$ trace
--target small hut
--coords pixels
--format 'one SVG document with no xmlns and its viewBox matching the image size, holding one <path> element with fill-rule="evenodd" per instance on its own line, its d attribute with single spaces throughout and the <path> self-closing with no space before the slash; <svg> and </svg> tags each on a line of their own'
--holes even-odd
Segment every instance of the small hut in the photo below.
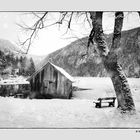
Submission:
<svg viewBox="0 0 140 140">
<path fill-rule="evenodd" d="M 28 79 L 30 82 L 31 90 L 31 94 L 30 98 L 61 98 L 70 99 L 72 95 L 72 87 L 73 77 L 72 77 L 63 69 L 55 65 L 50 62 L 46 62 L 48 63 L 42 67 L 37 71 Z"/>
<path fill-rule="evenodd" d="M 15 96 L 17 94 L 21 94 L 25 96 L 26 97 L 29 95 L 30 91 L 30 83 L 24 79 L 21 79 L 16 78 L 12 79 L 8 79 L 2 80 L 0 82 L 0 96 L 5 96 L 3 97 L 8 96 Z"/>
</svg>

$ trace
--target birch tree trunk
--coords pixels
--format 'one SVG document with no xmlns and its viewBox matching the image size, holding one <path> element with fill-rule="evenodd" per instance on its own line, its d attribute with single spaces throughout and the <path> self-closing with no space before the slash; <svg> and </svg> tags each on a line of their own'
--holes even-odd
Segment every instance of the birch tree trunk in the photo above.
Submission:
<svg viewBox="0 0 140 140">
<path fill-rule="evenodd" d="M 90 17 L 92 21 L 92 29 L 91 33 L 92 39 L 96 42 L 99 53 L 103 63 L 107 71 L 110 76 L 113 83 L 117 99 L 118 103 L 118 108 L 120 108 L 123 112 L 128 111 L 135 111 L 135 107 L 134 103 L 130 89 L 127 79 L 121 68 L 120 64 L 118 62 L 118 48 L 120 44 L 121 34 L 122 27 L 123 21 L 123 12 L 116 12 L 115 15 L 115 23 L 113 37 L 112 41 L 112 45 L 110 51 L 109 51 L 105 38 L 102 27 L 102 18 L 103 12 L 90 12 Z"/>
</svg>

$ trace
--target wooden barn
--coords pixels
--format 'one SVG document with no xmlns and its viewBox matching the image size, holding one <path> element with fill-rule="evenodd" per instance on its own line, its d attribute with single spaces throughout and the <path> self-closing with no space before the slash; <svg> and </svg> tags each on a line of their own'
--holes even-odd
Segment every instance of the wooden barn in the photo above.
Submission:
<svg viewBox="0 0 140 140">
<path fill-rule="evenodd" d="M 34 73 L 28 80 L 30 81 L 31 91 L 30 99 L 31 98 L 61 98 L 70 99 L 72 95 L 72 87 L 73 77 L 72 77 L 63 69 L 55 65 L 50 62 L 47 62 L 47 64 Z"/>
</svg>

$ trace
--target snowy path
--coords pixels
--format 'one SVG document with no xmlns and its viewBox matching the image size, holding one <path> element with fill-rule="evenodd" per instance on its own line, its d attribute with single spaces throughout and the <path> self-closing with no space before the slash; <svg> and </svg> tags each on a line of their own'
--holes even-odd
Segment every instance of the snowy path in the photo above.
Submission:
<svg viewBox="0 0 140 140">
<path fill-rule="evenodd" d="M 112 91 L 111 86 L 104 86 L 109 88 L 101 88 L 102 86 L 100 88 L 100 92 L 97 92 L 99 88 L 98 87 L 98 83 L 97 85 L 92 92 L 89 92 L 89 90 L 85 91 L 77 92 L 74 93 L 74 98 L 70 100 L 58 99 L 42 100 L 32 99 L 34 100 L 26 99 L 16 99 L 11 97 L 9 98 L 10 97 L 3 98 L 5 97 L 0 97 L 0 128 L 94 128 L 101 127 L 99 128 L 112 127 L 127 127 L 125 128 L 132 127 L 130 128 L 140 127 L 140 90 L 139 86 L 136 81 L 137 80 L 132 81 L 131 79 L 131 84 L 133 96 L 135 101 L 137 112 L 137 113 L 134 117 L 128 116 L 122 116 L 117 112 L 116 107 L 107 107 L 99 109 L 94 107 L 94 105 L 91 101 L 96 97 L 98 97 L 98 94 L 104 95 L 104 93 L 103 89 L 105 89 L 109 91 Z M 106 83 L 105 81 L 101 83 Z M 95 87 L 95 83 L 93 81 L 94 85 Z"/>
</svg>

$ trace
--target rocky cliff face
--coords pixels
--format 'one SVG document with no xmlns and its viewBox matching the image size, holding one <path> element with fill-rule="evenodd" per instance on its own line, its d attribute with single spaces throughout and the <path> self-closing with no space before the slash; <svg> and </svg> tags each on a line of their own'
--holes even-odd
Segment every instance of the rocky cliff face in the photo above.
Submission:
<svg viewBox="0 0 140 140">
<path fill-rule="evenodd" d="M 50 61 L 55 64 L 63 68 L 69 73 L 74 76 L 97 76 L 102 77 L 107 76 L 107 74 L 102 64 L 96 48 L 96 44 L 90 46 L 89 50 L 89 54 L 87 58 L 84 56 L 87 50 L 87 45 L 88 37 L 84 37 L 86 38 L 79 39 L 73 42 L 67 46 L 52 53 L 47 56 L 38 67 L 42 66 L 48 61 Z M 140 77 L 140 28 L 136 28 L 131 30 L 125 31 L 123 31 L 122 34 L 121 44 L 119 48 L 119 62 L 122 66 L 123 69 L 127 76 L 128 77 Z M 106 40 L 109 47 L 111 46 L 112 34 L 108 35 L 106 35 Z"/>
</svg>

